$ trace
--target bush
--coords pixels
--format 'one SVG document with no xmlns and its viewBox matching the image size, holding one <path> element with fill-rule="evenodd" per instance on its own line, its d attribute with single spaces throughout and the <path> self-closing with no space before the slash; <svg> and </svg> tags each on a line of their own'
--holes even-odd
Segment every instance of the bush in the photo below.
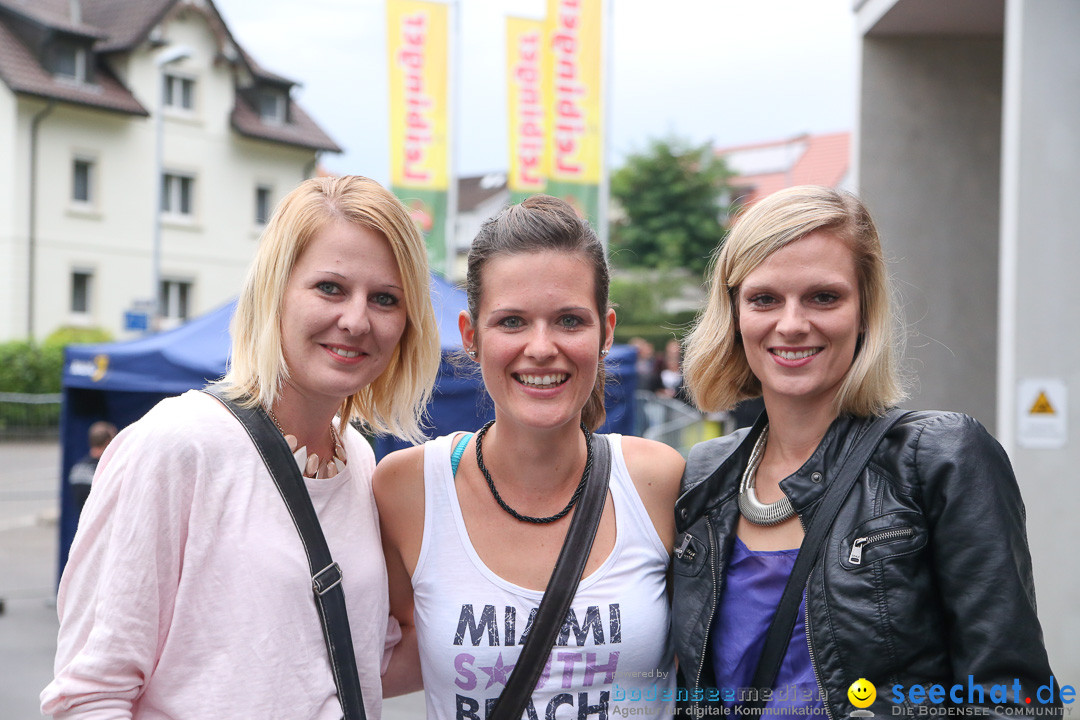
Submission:
<svg viewBox="0 0 1080 720">
<path fill-rule="evenodd" d="M 0 392 L 25 393 L 60 393 L 63 359 L 63 347 L 58 345 L 47 346 L 21 341 L 0 344 Z"/>
<path fill-rule="evenodd" d="M 63 347 L 70 344 L 89 344 L 111 342 L 112 336 L 106 330 L 94 327 L 84 327 L 62 326 L 50 334 L 43 342 L 43 346 L 58 346 Z"/>
<path fill-rule="evenodd" d="M 0 344 L 0 392 L 40 394 L 45 393 L 57 393 L 61 391 L 64 346 L 74 343 L 103 342 L 112 339 L 106 331 L 96 328 L 84 328 L 62 327 L 50 334 L 42 344 L 24 341 L 13 341 Z"/>
</svg>

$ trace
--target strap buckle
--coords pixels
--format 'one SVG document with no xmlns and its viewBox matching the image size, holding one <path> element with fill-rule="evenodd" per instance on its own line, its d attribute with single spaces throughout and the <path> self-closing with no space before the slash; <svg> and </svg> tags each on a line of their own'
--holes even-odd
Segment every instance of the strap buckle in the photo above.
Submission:
<svg viewBox="0 0 1080 720">
<path fill-rule="evenodd" d="M 322 570 L 315 574 L 312 578 L 312 584 L 315 594 L 321 597 L 334 588 L 341 584 L 342 580 L 342 572 L 336 560 Z"/>
</svg>

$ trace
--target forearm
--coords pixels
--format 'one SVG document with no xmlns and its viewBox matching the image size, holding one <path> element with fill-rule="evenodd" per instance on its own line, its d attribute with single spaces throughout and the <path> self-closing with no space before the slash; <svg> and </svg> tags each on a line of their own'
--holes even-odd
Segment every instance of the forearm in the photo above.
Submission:
<svg viewBox="0 0 1080 720">
<path fill-rule="evenodd" d="M 382 684 L 384 697 L 393 697 L 417 691 L 423 689 L 423 683 L 420 669 L 419 652 L 415 626 L 409 625 L 401 625 L 401 639 L 393 649 L 389 662 L 382 676 Z"/>
</svg>

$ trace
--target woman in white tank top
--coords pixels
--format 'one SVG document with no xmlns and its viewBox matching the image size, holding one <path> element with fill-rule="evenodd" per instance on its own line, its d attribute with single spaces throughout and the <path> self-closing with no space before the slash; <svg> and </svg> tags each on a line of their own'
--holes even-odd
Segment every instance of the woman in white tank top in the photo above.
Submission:
<svg viewBox="0 0 1080 720">
<path fill-rule="evenodd" d="M 591 228 L 564 201 L 537 195 L 485 222 L 469 253 L 467 290 L 469 307 L 459 320 L 465 351 L 479 364 L 497 419 L 475 436 L 458 433 L 386 457 L 379 466 L 374 481 L 387 559 L 392 614 L 402 623 L 406 643 L 417 640 L 429 719 L 485 720 L 512 671 L 570 524 L 586 464 L 588 433 L 603 423 L 603 358 L 612 342 L 616 314 L 608 306 L 609 273 L 603 249 Z M 669 603 L 665 581 L 674 535 L 673 509 L 684 464 L 678 452 L 655 441 L 610 435 L 612 461 L 607 500 L 580 585 L 523 717 L 532 719 L 601 718 L 668 714 L 674 707 L 674 665 L 669 634 Z"/>
</svg>

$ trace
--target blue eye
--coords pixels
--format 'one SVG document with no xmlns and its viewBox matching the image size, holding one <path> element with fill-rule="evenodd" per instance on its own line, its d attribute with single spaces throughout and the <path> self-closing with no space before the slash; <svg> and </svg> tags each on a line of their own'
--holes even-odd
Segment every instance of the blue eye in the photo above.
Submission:
<svg viewBox="0 0 1080 720">
<path fill-rule="evenodd" d="M 508 316 L 498 321 L 500 326 L 510 329 L 517 329 L 523 326 L 523 320 L 517 316 Z"/>
<path fill-rule="evenodd" d="M 578 327 L 583 324 L 583 320 L 579 317 L 574 315 L 566 315 L 559 318 L 559 323 L 563 328 L 572 329 Z"/>
<path fill-rule="evenodd" d="M 775 303 L 776 299 L 773 297 L 766 294 L 761 294 L 749 298 L 746 302 L 753 306 L 762 307 L 766 307 Z"/>
<path fill-rule="evenodd" d="M 377 293 L 372 297 L 372 301 L 379 306 L 390 307 L 397 305 L 399 303 L 398 298 L 391 294 L 387 293 Z"/>
<path fill-rule="evenodd" d="M 332 295 L 340 294 L 340 288 L 336 283 L 328 281 L 323 281 L 316 284 L 316 289 L 325 294 Z"/>
<path fill-rule="evenodd" d="M 826 304 L 830 304 L 838 300 L 839 296 L 833 293 L 827 292 L 822 292 L 814 295 L 813 298 L 814 302 L 825 305 Z"/>
</svg>

